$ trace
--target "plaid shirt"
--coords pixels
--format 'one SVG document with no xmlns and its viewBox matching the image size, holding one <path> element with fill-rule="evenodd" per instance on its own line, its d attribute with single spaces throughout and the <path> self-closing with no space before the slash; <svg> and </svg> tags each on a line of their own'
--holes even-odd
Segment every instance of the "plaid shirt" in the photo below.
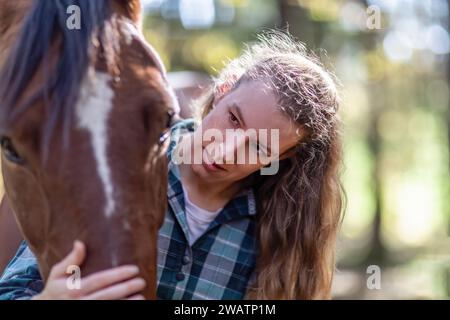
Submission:
<svg viewBox="0 0 450 320">
<path fill-rule="evenodd" d="M 195 130 L 195 123 L 191 120 L 186 120 L 179 123 L 172 128 L 170 145 L 168 153 L 169 163 L 168 190 L 167 195 L 169 204 L 163 226 L 159 229 L 157 272 L 158 281 L 157 288 L 157 295 L 159 299 L 243 299 L 247 288 L 255 278 L 254 270 L 257 252 L 257 245 L 255 229 L 256 225 L 255 217 L 256 211 L 256 205 L 253 191 L 249 189 L 242 191 L 224 207 L 210 224 L 205 232 L 190 247 L 188 239 L 189 234 L 186 220 L 184 198 L 178 167 L 171 162 L 171 153 L 175 148 L 181 135 Z M 42 290 L 44 285 L 39 273 L 36 259 L 24 241 L 15 256 L 0 279 L 0 300 L 23 299 L 29 299 Z"/>
</svg>

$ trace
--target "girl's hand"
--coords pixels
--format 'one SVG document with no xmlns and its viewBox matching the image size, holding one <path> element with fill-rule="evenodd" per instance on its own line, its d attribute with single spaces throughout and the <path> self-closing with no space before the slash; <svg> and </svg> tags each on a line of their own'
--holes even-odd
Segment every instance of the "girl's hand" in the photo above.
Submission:
<svg viewBox="0 0 450 320">
<path fill-rule="evenodd" d="M 33 300 L 50 300 L 55 299 L 59 300 L 72 299 L 101 300 L 114 300 L 118 299 L 143 300 L 144 296 L 137 294 L 145 288 L 145 281 L 141 278 L 136 277 L 139 271 L 138 267 L 134 266 L 123 266 L 95 273 L 81 279 L 81 289 L 68 289 L 67 284 L 68 276 L 66 272 L 67 268 L 72 265 L 81 265 L 85 258 L 86 254 L 86 250 L 84 244 L 79 241 L 75 241 L 73 250 L 60 262 L 52 268 L 44 290 L 39 294 L 33 297 Z"/>
</svg>

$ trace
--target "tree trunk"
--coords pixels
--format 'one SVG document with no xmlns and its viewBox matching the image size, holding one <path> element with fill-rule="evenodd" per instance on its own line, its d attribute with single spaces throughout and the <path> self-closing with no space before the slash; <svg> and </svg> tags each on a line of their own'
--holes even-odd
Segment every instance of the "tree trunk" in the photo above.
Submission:
<svg viewBox="0 0 450 320">
<path fill-rule="evenodd" d="M 372 175 L 373 195 L 373 199 L 375 204 L 371 238 L 370 250 L 367 259 L 367 263 L 381 265 L 386 261 L 386 250 L 382 241 L 382 195 L 381 160 L 381 139 L 378 132 L 378 126 L 380 117 L 382 113 L 382 109 L 385 104 L 382 98 L 385 87 L 383 84 L 373 84 L 372 89 L 371 100 L 369 126 L 367 136 L 368 145 L 373 161 Z"/>
<path fill-rule="evenodd" d="M 277 27 L 284 30 L 288 26 L 289 16 L 288 11 L 289 13 L 289 5 L 288 5 L 286 0 L 278 0 L 277 3 L 278 1 L 279 14 L 280 14 L 278 23 Z"/>
</svg>

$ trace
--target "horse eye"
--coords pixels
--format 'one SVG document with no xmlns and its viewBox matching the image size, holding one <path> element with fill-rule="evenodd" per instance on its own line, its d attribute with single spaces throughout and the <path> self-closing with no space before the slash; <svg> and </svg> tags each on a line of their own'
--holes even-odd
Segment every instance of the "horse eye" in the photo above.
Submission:
<svg viewBox="0 0 450 320">
<path fill-rule="evenodd" d="M 160 134 L 159 145 L 163 145 L 164 143 L 170 136 L 171 127 L 174 125 L 174 120 L 176 120 L 174 111 L 169 111 L 166 113 L 167 119 L 165 126 L 165 130 Z"/>
<path fill-rule="evenodd" d="M 167 122 L 165 127 L 167 128 L 171 128 L 172 127 L 175 113 L 174 111 L 170 111 L 168 112 L 167 113 Z"/>
<path fill-rule="evenodd" d="M 0 145 L 6 159 L 17 164 L 23 164 L 24 162 L 23 158 L 19 155 L 14 146 L 10 138 L 5 136 L 0 138 Z"/>
</svg>

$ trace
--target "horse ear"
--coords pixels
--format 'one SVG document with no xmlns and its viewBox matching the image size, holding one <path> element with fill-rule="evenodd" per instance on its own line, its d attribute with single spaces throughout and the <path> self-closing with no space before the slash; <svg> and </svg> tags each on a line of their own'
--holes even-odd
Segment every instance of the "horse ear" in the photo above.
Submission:
<svg viewBox="0 0 450 320">
<path fill-rule="evenodd" d="M 115 3 L 120 6 L 120 8 L 123 13 L 126 17 L 130 19 L 141 29 L 142 25 L 142 8 L 140 0 L 116 0 Z"/>
<path fill-rule="evenodd" d="M 30 0 L 18 1 L 4 1 L 0 0 L 0 66 L 2 65 L 8 54 L 7 53 L 11 47 L 13 42 L 16 38 L 21 28 L 23 19 L 24 19 L 30 10 L 33 3 L 34 2 Z"/>
<path fill-rule="evenodd" d="M 13 27 L 21 21 L 32 6 L 32 1 L 0 1 L 0 36 L 6 33 L 8 29 Z"/>
</svg>

